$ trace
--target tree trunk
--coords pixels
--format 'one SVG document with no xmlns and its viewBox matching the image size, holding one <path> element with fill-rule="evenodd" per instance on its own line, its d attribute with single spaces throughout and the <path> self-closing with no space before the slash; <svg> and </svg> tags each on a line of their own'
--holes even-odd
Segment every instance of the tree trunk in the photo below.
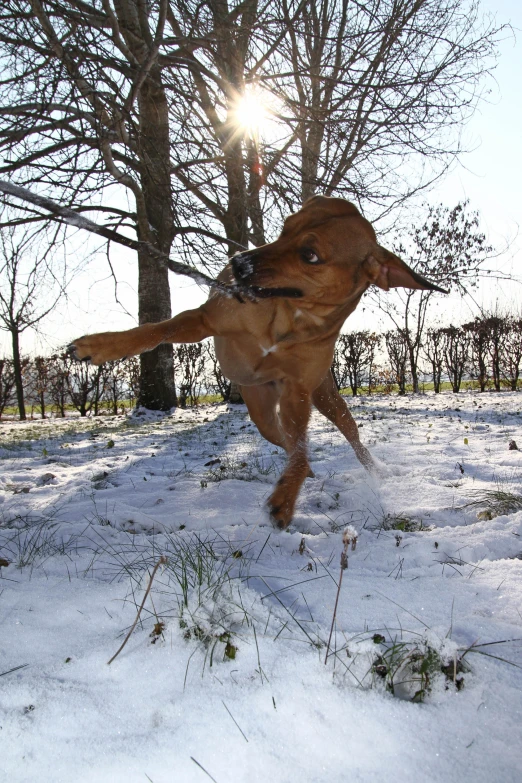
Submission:
<svg viewBox="0 0 522 783">
<path fill-rule="evenodd" d="M 113 382 L 112 391 L 112 411 L 113 415 L 118 415 L 119 391 L 117 387 L 116 382 Z"/>
<path fill-rule="evenodd" d="M 161 70 L 155 67 L 140 89 L 139 98 L 140 130 L 139 137 L 139 154 L 142 165 L 141 184 L 145 205 L 145 212 L 138 206 L 138 232 L 140 240 L 146 238 L 165 254 L 169 254 L 174 236 L 174 226 L 170 171 L 170 149 L 167 101 L 161 79 Z M 159 346 L 154 350 L 141 356 L 141 375 L 138 405 L 154 410 L 168 410 L 177 404 L 174 380 L 173 347 L 169 344 Z M 139 325 L 172 318 L 168 269 L 151 256 L 145 249 L 138 253 L 139 273 L 138 293 L 139 297 Z"/>
<path fill-rule="evenodd" d="M 23 384 L 20 352 L 19 339 L 19 332 L 15 329 L 11 332 L 12 338 L 13 364 L 17 401 L 19 412 L 19 420 L 26 420 L 26 412 L 25 408 Z"/>
<path fill-rule="evenodd" d="M 225 150 L 225 168 L 228 187 L 228 207 L 225 219 L 225 227 L 227 238 L 248 248 L 247 193 L 245 179 L 241 141 L 235 140 Z M 228 402 L 236 405 L 244 402 L 238 385 L 232 381 Z M 237 246 L 230 244 L 230 250 L 231 254 L 237 251 Z"/>
<path fill-rule="evenodd" d="M 492 358 L 492 362 L 493 376 L 495 391 L 501 391 L 501 378 L 500 361 L 499 352 L 497 347 L 495 347 Z"/>
<path fill-rule="evenodd" d="M 479 346 L 478 364 L 479 372 L 479 383 L 480 391 L 483 392 L 485 391 L 488 379 L 487 374 L 487 370 L 485 356 L 485 350 L 486 350 L 484 346 Z M 484 351 L 484 353 L 481 352 Z"/>
<path fill-rule="evenodd" d="M 264 176 L 262 164 L 259 157 L 259 151 L 256 139 L 250 138 L 246 140 L 247 150 L 247 157 L 246 161 L 249 172 L 248 193 L 248 211 L 250 219 L 252 239 L 255 246 L 258 247 L 265 244 L 265 240 L 263 216 L 263 211 L 260 199 L 260 194 L 261 188 L 264 184 Z"/>
<path fill-rule="evenodd" d="M 61 418 L 65 418 L 66 416 L 65 408 L 66 408 L 67 397 L 65 387 L 65 383 L 59 395 L 59 401 L 58 405 Z"/>
<path fill-rule="evenodd" d="M 412 390 L 415 394 L 419 393 L 419 384 L 418 375 L 417 360 L 415 356 L 414 348 L 412 346 L 408 346 L 410 368 L 412 377 Z"/>
<path fill-rule="evenodd" d="M 316 194 L 316 187 L 318 168 L 323 132 L 320 121 L 312 124 L 312 128 L 309 133 L 301 138 L 301 176 L 302 180 L 301 187 L 301 197 L 303 205 L 310 198 Z"/>
<path fill-rule="evenodd" d="M 228 397 L 228 402 L 234 404 L 240 404 L 244 402 L 241 393 L 239 385 L 232 381 L 231 383 L 230 391 Z"/>
</svg>

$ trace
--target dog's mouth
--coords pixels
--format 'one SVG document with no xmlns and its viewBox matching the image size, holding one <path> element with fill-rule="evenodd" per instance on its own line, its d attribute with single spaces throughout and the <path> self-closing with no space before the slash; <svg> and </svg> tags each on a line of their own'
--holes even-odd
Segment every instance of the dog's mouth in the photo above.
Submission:
<svg viewBox="0 0 522 783">
<path fill-rule="evenodd" d="M 267 270 L 261 271 L 255 270 L 255 265 L 253 255 L 248 252 L 238 254 L 232 258 L 231 262 L 234 278 L 252 294 L 257 298 L 273 298 L 277 297 L 294 298 L 300 298 L 304 295 L 300 289 L 286 286 L 265 287 L 264 283 L 269 281 L 272 276 Z"/>
<path fill-rule="evenodd" d="M 257 286 L 245 286 L 255 297 L 259 299 L 280 297 L 285 298 L 303 298 L 303 293 L 300 289 L 289 287 L 280 287 L 268 288 Z"/>
</svg>

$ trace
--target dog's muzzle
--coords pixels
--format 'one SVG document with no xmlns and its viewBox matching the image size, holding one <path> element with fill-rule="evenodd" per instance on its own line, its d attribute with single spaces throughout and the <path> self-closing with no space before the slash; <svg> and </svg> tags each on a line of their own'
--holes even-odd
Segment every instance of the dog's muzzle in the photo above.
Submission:
<svg viewBox="0 0 522 783">
<path fill-rule="evenodd" d="M 248 294 L 256 299 L 264 299 L 277 297 L 292 298 L 301 298 L 303 295 L 300 289 L 287 287 L 265 288 L 248 282 L 248 280 L 254 273 L 254 253 L 248 251 L 239 253 L 231 258 L 231 264 L 234 277 L 239 282 L 244 284 L 242 287 Z"/>
<path fill-rule="evenodd" d="M 254 270 L 254 265 L 252 255 L 247 252 L 239 253 L 233 256 L 231 263 L 234 276 L 237 280 L 244 280 L 252 274 Z"/>
</svg>

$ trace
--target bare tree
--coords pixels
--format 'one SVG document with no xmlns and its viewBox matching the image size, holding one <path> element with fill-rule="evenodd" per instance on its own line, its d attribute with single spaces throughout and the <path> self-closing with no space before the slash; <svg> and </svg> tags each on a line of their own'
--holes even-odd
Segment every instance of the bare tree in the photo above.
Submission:
<svg viewBox="0 0 522 783">
<path fill-rule="evenodd" d="M 66 355 L 54 354 L 49 358 L 49 368 L 50 382 L 49 395 L 54 407 L 55 407 L 63 419 L 66 414 L 66 408 L 68 400 L 68 386 L 67 379 L 69 372 L 68 368 L 69 364 Z"/>
<path fill-rule="evenodd" d="M 225 403 L 229 400 L 231 388 L 231 383 L 223 374 L 218 360 L 216 356 L 212 341 L 206 341 L 204 346 L 206 365 L 209 370 L 208 384 L 210 389 L 220 394 Z"/>
<path fill-rule="evenodd" d="M 482 17 L 478 2 L 454 0 L 415 0 L 411 2 L 377 0 L 361 3 L 350 0 L 306 0 L 299 18 L 292 20 L 293 5 L 287 0 L 281 0 L 281 8 L 289 30 L 264 78 L 279 97 L 284 107 L 280 113 L 289 129 L 290 156 L 278 189 L 283 203 L 292 207 L 319 191 L 329 195 L 341 195 L 363 203 L 373 202 L 378 213 L 389 209 L 435 179 L 461 151 L 459 129 L 474 110 L 481 91 L 482 78 L 494 62 L 495 41 L 501 32 L 490 19 Z M 417 158 L 423 165 L 414 165 Z"/>
<path fill-rule="evenodd" d="M 41 419 L 45 418 L 46 410 L 49 400 L 49 394 L 53 379 L 53 372 L 52 363 L 49 357 L 38 356 L 29 362 L 28 371 L 28 380 L 27 385 L 30 398 L 32 405 L 36 404 L 40 411 Z"/>
<path fill-rule="evenodd" d="M 197 405 L 204 377 L 205 359 L 202 344 L 185 344 L 177 345 L 175 349 L 176 371 L 176 378 L 178 379 L 179 391 L 179 403 L 182 408 L 186 407 L 188 401 L 190 405 Z"/>
<path fill-rule="evenodd" d="M 375 362 L 377 354 L 382 342 L 382 336 L 375 333 L 370 333 L 368 339 L 368 359 L 367 370 L 368 392 L 370 396 L 375 385 L 374 376 L 376 372 L 376 364 Z"/>
<path fill-rule="evenodd" d="M 489 355 L 492 374 L 492 378 L 495 390 L 500 391 L 502 386 L 503 370 L 502 365 L 503 351 L 503 347 L 507 330 L 507 323 L 506 318 L 498 313 L 490 313 L 485 315 L 484 320 L 484 326 L 487 336 L 487 348 Z"/>
<path fill-rule="evenodd" d="M 444 342 L 444 356 L 446 369 L 454 394 L 459 392 L 464 374 L 469 367 L 469 337 L 467 332 L 463 328 L 451 326 L 442 330 Z"/>
<path fill-rule="evenodd" d="M 484 319 L 477 317 L 474 320 L 463 325 L 464 330 L 468 335 L 471 349 L 470 364 L 469 368 L 472 379 L 478 381 L 480 391 L 484 392 L 490 379 L 488 353 L 488 334 Z"/>
<path fill-rule="evenodd" d="M 33 328 L 53 310 L 66 285 L 67 269 L 62 265 L 59 279 L 53 264 L 53 249 L 51 245 L 52 240 L 44 241 L 44 235 L 41 229 L 26 231 L 11 226 L 0 231 L 0 329 L 10 332 L 17 401 L 20 419 L 25 420 L 26 416 L 20 340 L 20 336 L 29 328 Z"/>
<path fill-rule="evenodd" d="M 128 360 L 121 360 L 108 363 L 103 367 L 103 378 L 102 382 L 103 390 L 103 399 L 109 404 L 110 412 L 114 415 L 119 414 L 118 406 L 124 399 L 129 390 L 128 368 Z"/>
<path fill-rule="evenodd" d="M 413 226 L 409 235 L 396 249 L 397 253 L 407 258 L 409 265 L 418 273 L 433 280 L 439 285 L 449 290 L 460 290 L 464 295 L 469 287 L 476 286 L 480 276 L 490 274 L 484 265 L 493 252 L 480 228 L 478 212 L 470 212 L 468 202 L 461 202 L 451 209 L 442 205 L 428 208 L 426 220 L 421 227 Z M 380 306 L 403 333 L 407 346 L 408 358 L 414 392 L 419 392 L 419 376 L 418 365 L 420 352 L 426 330 L 429 305 L 441 295 L 436 292 L 401 289 L 394 297 L 377 295 Z"/>
<path fill-rule="evenodd" d="M 138 357 L 132 357 L 126 360 L 127 380 L 127 386 L 130 404 L 132 406 L 136 404 L 139 397 L 140 387 L 140 363 Z"/>
<path fill-rule="evenodd" d="M 4 0 L 1 15 L 0 45 L 4 72 L 0 90 L 0 172 L 31 184 L 76 208 L 102 211 L 111 225 L 122 224 L 166 254 L 174 249 L 207 268 L 220 261 L 222 244 L 230 252 L 249 243 L 261 244 L 280 227 L 280 219 L 317 190 L 375 204 L 375 214 L 385 212 L 439 175 L 460 151 L 459 128 L 476 107 L 484 77 L 491 70 L 502 29 L 481 14 L 476 0 L 372 0 L 365 4 L 349 0 L 215 0 L 63 0 Z M 170 317 L 168 270 L 143 246 L 138 253 L 139 323 Z M 142 357 L 141 405 L 166 409 L 175 403 L 171 346 L 162 346 Z M 415 159 L 422 159 L 417 180 L 412 184 Z M 260 116 L 263 103 L 270 126 Z"/>
<path fill-rule="evenodd" d="M 9 359 L 0 358 L 0 419 L 6 407 L 10 405 L 13 401 L 13 392 L 15 388 L 15 379 L 13 363 Z"/>
<path fill-rule="evenodd" d="M 346 385 L 348 379 L 353 396 L 357 396 L 358 390 L 362 385 L 364 376 L 371 372 L 371 367 L 374 361 L 376 348 L 379 341 L 378 336 L 368 331 L 362 331 L 341 334 L 337 341 L 335 350 L 333 372 L 339 389 Z M 342 386 L 338 385 L 342 382 Z"/>
<path fill-rule="evenodd" d="M 349 381 L 348 374 L 348 369 L 343 357 L 342 353 L 339 349 L 336 342 L 331 370 L 337 389 L 341 390 L 347 387 Z"/>
<path fill-rule="evenodd" d="M 166 30 L 167 0 L 146 4 L 136 0 L 100 3 L 93 0 L 56 3 L 45 0 L 9 0 L 3 4 L 2 25 L 3 60 L 7 65 L 2 98 L 2 142 L 5 161 L 1 171 L 52 190 L 57 199 L 79 207 L 94 195 L 96 203 L 90 206 L 107 214 L 109 220 L 130 225 L 138 236 L 168 254 L 176 231 L 171 183 L 169 109 L 163 76 L 166 41 L 173 32 Z M 144 247 L 139 253 L 139 322 L 143 323 L 171 317 L 168 271 Z M 162 346 L 142 357 L 141 403 L 153 408 L 168 408 L 174 404 L 172 346 Z M 134 204 L 128 208 L 99 204 L 99 194 L 116 184 L 125 188 Z M 180 49 L 176 44 L 166 46 L 170 53 Z"/>
<path fill-rule="evenodd" d="M 399 395 L 404 395 L 406 392 L 406 385 L 408 381 L 408 343 L 405 334 L 403 330 L 398 329 L 385 333 L 385 342 L 392 371 L 399 388 Z"/>
<path fill-rule="evenodd" d="M 79 412 L 81 417 L 85 417 L 91 410 L 97 416 L 99 403 L 104 390 L 103 383 L 103 378 L 104 372 L 103 367 L 96 367 L 81 363 L 76 362 L 68 356 L 63 357 L 66 368 L 66 373 L 65 378 L 68 391 L 68 396 L 72 404 Z"/>
<path fill-rule="evenodd" d="M 440 393 L 441 389 L 441 381 L 444 364 L 444 331 L 440 328 L 427 329 L 426 338 L 423 347 L 425 355 L 431 366 L 432 376 L 435 393 Z"/>
<path fill-rule="evenodd" d="M 378 364 L 374 368 L 372 378 L 372 384 L 371 382 L 372 391 L 377 391 L 380 387 L 383 393 L 388 394 L 392 392 L 397 380 L 396 375 L 391 367 Z"/>
<path fill-rule="evenodd" d="M 517 391 L 522 363 L 522 318 L 519 316 L 509 316 L 506 320 L 506 325 L 503 342 L 501 346 L 503 371 L 510 388 L 513 391 Z"/>
</svg>

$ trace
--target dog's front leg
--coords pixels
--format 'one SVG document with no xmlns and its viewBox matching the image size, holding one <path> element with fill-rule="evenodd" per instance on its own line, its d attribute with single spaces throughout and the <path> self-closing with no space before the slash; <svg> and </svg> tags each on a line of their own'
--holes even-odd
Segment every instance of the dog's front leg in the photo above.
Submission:
<svg viewBox="0 0 522 783">
<path fill-rule="evenodd" d="M 307 450 L 307 428 L 311 410 L 311 395 L 299 385 L 285 380 L 279 404 L 279 416 L 282 429 L 284 433 L 288 459 L 287 463 L 274 491 L 268 501 L 268 508 L 273 521 L 280 529 L 285 529 L 291 522 L 297 497 L 302 484 L 310 469 Z"/>
<path fill-rule="evenodd" d="M 82 337 L 74 341 L 69 347 L 70 353 L 77 359 L 98 365 L 108 361 L 115 360 L 143 353 L 152 350 L 160 344 L 165 342 L 180 343 L 199 342 L 207 337 L 212 336 L 213 332 L 207 321 L 203 308 L 199 308 L 181 313 L 173 318 L 162 322 L 145 324 L 129 330 L 120 332 L 106 332 Z"/>
</svg>

